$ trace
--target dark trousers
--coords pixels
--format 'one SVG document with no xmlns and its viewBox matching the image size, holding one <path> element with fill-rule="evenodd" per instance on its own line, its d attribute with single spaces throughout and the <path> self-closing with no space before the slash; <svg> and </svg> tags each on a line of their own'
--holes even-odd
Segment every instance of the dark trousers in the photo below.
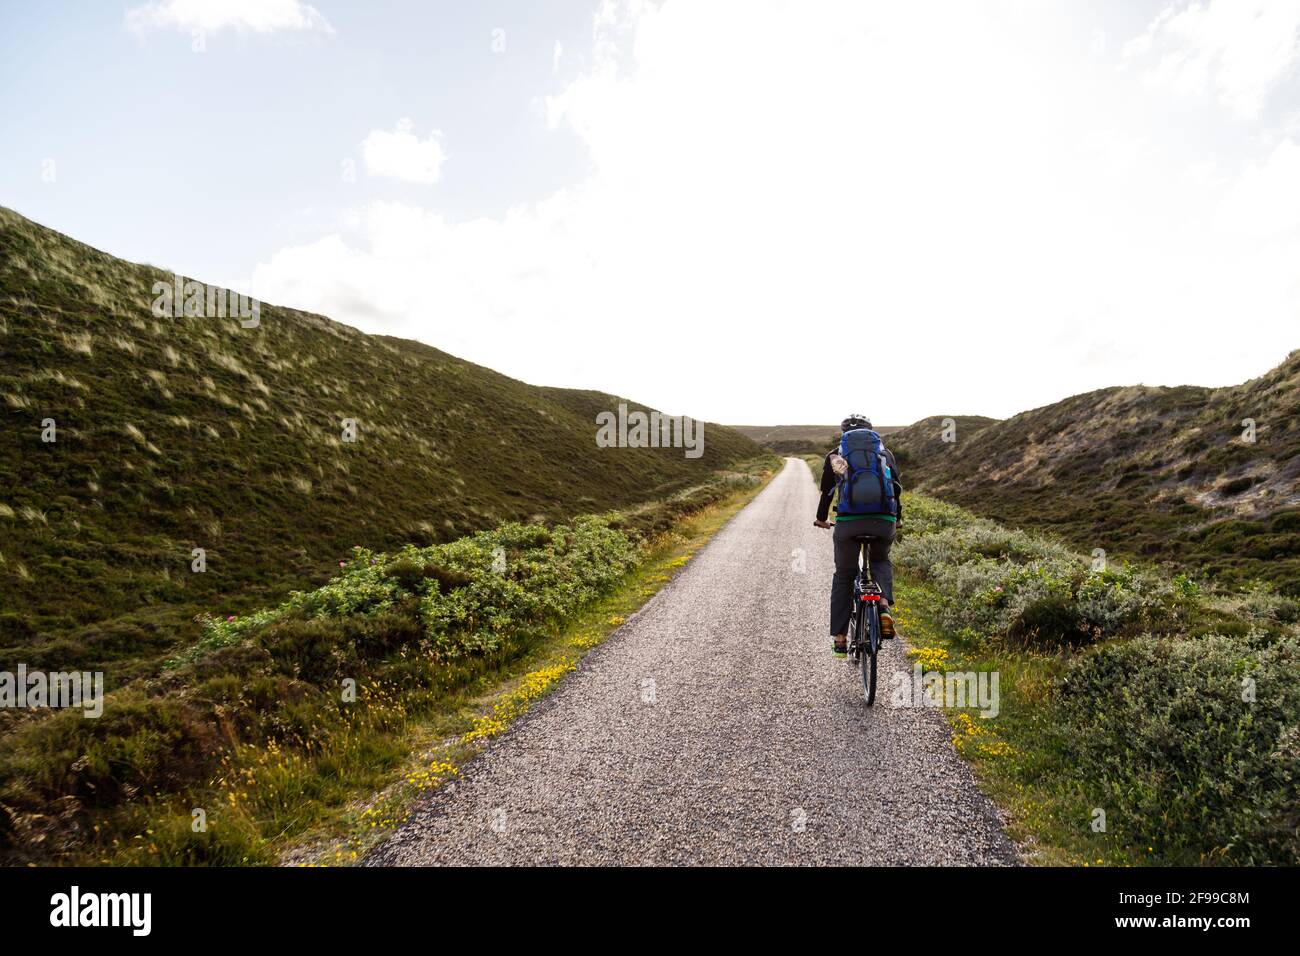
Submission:
<svg viewBox="0 0 1300 956">
<path fill-rule="evenodd" d="M 853 597 L 853 584 L 859 570 L 861 553 L 865 545 L 854 538 L 859 535 L 870 535 L 878 539 L 870 542 L 868 558 L 872 577 L 880 587 L 887 601 L 893 602 L 893 569 L 889 555 L 896 531 L 895 522 L 874 518 L 837 522 L 833 532 L 835 570 L 831 590 L 831 636 L 847 633 Z"/>
</svg>

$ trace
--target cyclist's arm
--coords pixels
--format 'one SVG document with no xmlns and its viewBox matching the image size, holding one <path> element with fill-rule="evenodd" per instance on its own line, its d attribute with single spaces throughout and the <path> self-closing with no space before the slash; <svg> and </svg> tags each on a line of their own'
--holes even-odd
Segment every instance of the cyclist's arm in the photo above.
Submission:
<svg viewBox="0 0 1300 956">
<path fill-rule="evenodd" d="M 820 486 L 821 496 L 819 501 L 816 520 L 823 522 L 827 521 L 831 502 L 836 485 L 835 476 L 830 464 L 830 454 L 828 453 L 824 460 Z"/>
</svg>

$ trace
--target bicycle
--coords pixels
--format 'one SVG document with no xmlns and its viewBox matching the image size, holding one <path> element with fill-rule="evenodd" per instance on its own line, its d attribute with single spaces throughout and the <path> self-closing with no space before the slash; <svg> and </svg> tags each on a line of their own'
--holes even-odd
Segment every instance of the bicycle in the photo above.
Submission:
<svg viewBox="0 0 1300 956">
<path fill-rule="evenodd" d="M 859 534 L 853 537 L 860 553 L 865 551 L 867 556 L 862 562 L 855 580 L 848 631 L 848 658 L 861 668 L 865 704 L 872 707 L 876 695 L 878 655 L 883 637 L 879 606 L 884 598 L 883 592 L 870 574 L 870 545 L 880 540 L 876 535 Z M 815 526 L 833 528 L 831 523 L 814 521 Z"/>
<path fill-rule="evenodd" d="M 880 615 L 880 603 L 883 599 L 883 592 L 871 575 L 869 560 L 864 560 L 854 583 L 854 593 L 849 624 L 849 658 L 859 664 L 862 676 L 865 704 L 869 707 L 873 705 L 876 696 L 878 657 L 882 639 Z M 853 539 L 870 554 L 870 544 L 879 539 L 869 535 L 858 535 Z"/>
</svg>

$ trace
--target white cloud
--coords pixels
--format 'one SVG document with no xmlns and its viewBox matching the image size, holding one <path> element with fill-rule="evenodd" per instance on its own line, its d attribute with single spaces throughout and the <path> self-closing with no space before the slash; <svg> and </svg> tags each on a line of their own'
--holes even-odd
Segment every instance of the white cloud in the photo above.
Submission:
<svg viewBox="0 0 1300 956">
<path fill-rule="evenodd" d="M 852 2 L 799 6 L 668 2 L 656 6 L 608 4 L 600 10 L 586 69 L 546 101 L 549 123 L 576 131 L 590 154 L 593 171 L 585 181 L 497 218 L 456 222 L 418 205 L 372 204 L 323 240 L 281 251 L 255 275 L 260 296 L 314 309 L 369 330 L 412 336 L 528 381 L 616 391 L 673 411 L 733 422 L 829 421 L 855 407 L 891 424 L 938 413 L 1008 414 L 1091 388 L 1126 382 L 1224 384 L 1260 373 L 1290 347 L 1299 294 L 1294 238 L 1220 228 L 1235 161 L 1214 165 L 1180 133 L 1164 137 L 1137 103 L 1136 81 L 1090 53 L 1091 22 L 1076 23 L 1068 8 L 1023 3 L 884 8 Z M 1246 198 L 1265 196 L 1292 161 L 1285 152 L 1258 187 L 1242 187 Z M 1224 340 L 1224 321 L 1245 316 L 1254 331 Z"/>
<path fill-rule="evenodd" d="M 1250 164 L 1224 196 L 1220 210 L 1225 225 L 1249 236 L 1271 238 L 1300 232 L 1300 146 L 1289 140 L 1282 140 L 1262 163 Z M 1294 268 L 1300 269 L 1300 259 Z"/>
<path fill-rule="evenodd" d="M 394 131 L 372 130 L 361 145 L 364 164 L 369 175 L 416 183 L 434 183 L 439 180 L 442 165 L 447 157 L 440 139 L 441 131 L 434 130 L 422 141 L 412 131 L 412 122 L 408 119 L 401 119 Z"/>
<path fill-rule="evenodd" d="M 299 0 L 155 0 L 128 10 L 126 16 L 128 27 L 139 33 L 162 29 L 172 29 L 188 32 L 198 30 L 213 33 L 226 29 L 259 33 L 282 31 L 315 31 L 334 33 L 333 28 L 316 8 Z"/>
<path fill-rule="evenodd" d="M 1227 180 L 1219 168 L 1218 163 L 1213 160 L 1198 160 L 1191 162 L 1182 172 L 1182 182 L 1187 185 L 1198 188 L 1213 188 L 1225 185 Z"/>
<path fill-rule="evenodd" d="M 1293 76 L 1300 57 L 1300 0 L 1210 0 L 1206 3 L 1179 1 L 1167 5 L 1143 34 L 1125 45 L 1125 59 L 1147 64 L 1144 76 L 1150 85 L 1184 94 L 1213 93 L 1224 103 L 1245 117 L 1259 114 L 1271 89 Z"/>
</svg>

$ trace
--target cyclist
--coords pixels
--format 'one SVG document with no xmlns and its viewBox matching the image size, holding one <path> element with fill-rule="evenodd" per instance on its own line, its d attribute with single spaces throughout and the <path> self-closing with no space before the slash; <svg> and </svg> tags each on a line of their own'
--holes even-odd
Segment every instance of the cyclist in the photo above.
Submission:
<svg viewBox="0 0 1300 956">
<path fill-rule="evenodd" d="M 893 573 L 890 551 L 901 515 L 901 487 L 893 454 L 884 447 L 867 417 L 855 414 L 843 419 L 840 431 L 851 438 L 826 454 L 820 484 L 821 495 L 814 525 L 833 529 L 835 571 L 831 587 L 830 624 L 834 654 L 842 658 L 847 652 L 847 634 L 853 596 L 853 584 L 858 573 L 860 553 L 865 546 L 872 576 L 884 595 L 881 611 L 881 636 L 887 639 L 896 636 L 891 612 Z M 832 497 L 839 490 L 834 523 L 827 520 Z M 857 540 L 863 534 L 874 538 L 869 543 Z"/>
</svg>

